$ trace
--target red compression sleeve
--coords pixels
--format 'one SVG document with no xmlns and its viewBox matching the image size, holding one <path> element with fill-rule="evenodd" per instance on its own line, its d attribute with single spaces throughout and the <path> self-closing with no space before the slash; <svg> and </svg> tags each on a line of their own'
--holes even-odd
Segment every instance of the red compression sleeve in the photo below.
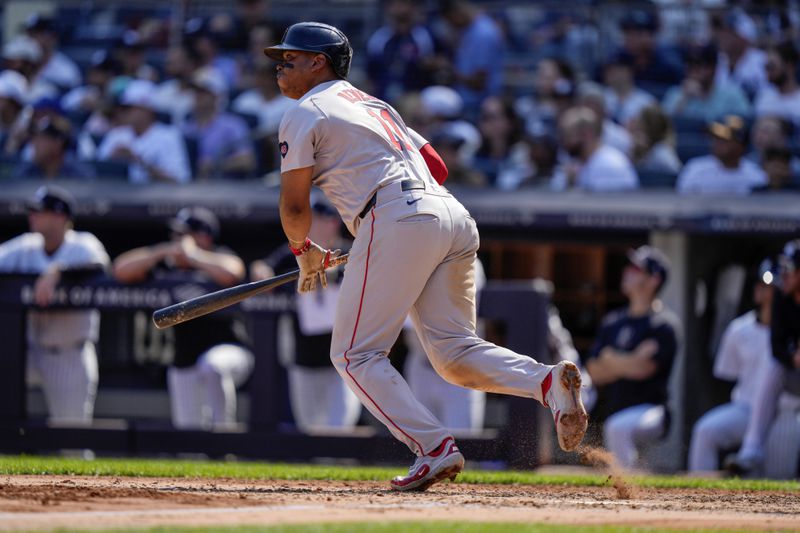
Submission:
<svg viewBox="0 0 800 533">
<path fill-rule="evenodd" d="M 444 183 L 448 175 L 448 170 L 444 162 L 439 155 L 433 148 L 430 143 L 427 143 L 419 150 L 424 159 L 426 164 L 435 180 L 440 184 Z"/>
</svg>

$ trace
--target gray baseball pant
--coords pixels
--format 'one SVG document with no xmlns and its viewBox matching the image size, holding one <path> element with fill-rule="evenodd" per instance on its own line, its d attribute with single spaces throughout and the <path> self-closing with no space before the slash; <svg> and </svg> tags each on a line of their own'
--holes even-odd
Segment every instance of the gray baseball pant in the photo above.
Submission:
<svg viewBox="0 0 800 533">
<path fill-rule="evenodd" d="M 476 296 L 474 263 L 479 240 L 476 224 L 463 206 L 444 189 L 430 186 L 428 191 L 402 191 L 399 183 L 394 183 L 378 191 L 376 204 L 362 220 L 350 254 L 338 303 L 330 355 L 336 369 L 366 407 L 417 455 L 425 455 L 451 434 L 413 395 L 402 375 L 393 368 L 387 357 L 409 314 L 434 369 L 448 382 L 465 387 L 541 400 L 541 384 L 552 367 L 483 340 L 476 335 Z"/>
</svg>

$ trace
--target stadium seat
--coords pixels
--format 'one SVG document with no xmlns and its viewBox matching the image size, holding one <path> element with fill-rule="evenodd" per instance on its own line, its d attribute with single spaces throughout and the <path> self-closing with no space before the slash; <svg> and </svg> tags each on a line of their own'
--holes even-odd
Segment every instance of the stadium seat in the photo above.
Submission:
<svg viewBox="0 0 800 533">
<path fill-rule="evenodd" d="M 97 160 L 92 162 L 98 179 L 121 180 L 128 180 L 128 165 L 126 162 L 115 160 Z"/>
<path fill-rule="evenodd" d="M 641 186 L 646 189 L 674 189 L 677 179 L 677 174 L 667 172 L 645 171 L 647 170 L 638 172 Z"/>
<path fill-rule="evenodd" d="M 674 116 L 672 119 L 674 129 L 678 137 L 684 134 L 695 135 L 702 134 L 706 131 L 707 125 L 706 120 L 690 117 Z"/>
<path fill-rule="evenodd" d="M 682 162 L 686 162 L 690 159 L 696 157 L 710 154 L 710 145 L 708 137 L 704 134 L 693 134 L 685 133 L 677 135 L 677 143 L 676 150 L 678 155 Z"/>
</svg>

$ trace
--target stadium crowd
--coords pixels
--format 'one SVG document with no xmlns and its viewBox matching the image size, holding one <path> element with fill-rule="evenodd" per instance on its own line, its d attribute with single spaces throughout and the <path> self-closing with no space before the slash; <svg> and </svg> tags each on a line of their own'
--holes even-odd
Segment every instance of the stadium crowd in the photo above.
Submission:
<svg viewBox="0 0 800 533">
<path fill-rule="evenodd" d="M 800 188 L 800 86 L 798 80 L 800 12 L 778 1 L 751 12 L 736 3 L 704 1 L 642 4 L 620 13 L 612 22 L 614 39 L 599 46 L 600 21 L 554 9 L 521 36 L 502 8 L 467 0 L 444 0 L 432 6 L 415 0 L 388 0 L 380 6 L 385 19 L 356 50 L 355 83 L 395 106 L 411 126 L 429 140 L 449 168 L 449 185 L 510 190 L 527 187 L 598 192 L 672 187 L 679 194 L 747 194 Z M 275 179 L 279 163 L 277 133 L 282 113 L 294 103 L 279 93 L 264 47 L 277 41 L 288 21 L 273 20 L 266 0 L 237 0 L 232 10 L 187 19 L 177 40 L 168 38 L 171 19 L 158 12 L 130 21 L 106 48 L 70 58 L 78 32 L 62 27 L 56 14 L 31 16 L 17 35 L 6 36 L 0 80 L 0 173 L 3 179 L 118 179 L 145 186 L 154 182 L 190 183 L 211 180 Z M 690 470 L 718 470 L 719 455 L 745 445 L 726 465 L 737 471 L 796 476 L 800 437 L 795 429 L 794 470 L 769 470 L 768 427 L 776 410 L 778 390 L 799 371 L 796 326 L 786 326 L 786 316 L 796 316 L 800 254 L 791 242 L 780 256 L 759 271 L 757 310 L 732 323 L 722 342 L 715 377 L 741 381 L 729 404 L 702 418 L 693 434 L 689 460 Z M 625 466 L 637 466 L 637 445 L 662 438 L 670 423 L 664 407 L 673 359 L 680 348 L 680 326 L 656 301 L 670 268 L 660 251 L 646 248 L 632 254 L 621 285 L 630 307 L 606 318 L 594 348 L 581 362 L 594 385 L 617 398 L 603 407 L 608 418 L 601 437 Z M 247 378 L 253 359 L 233 318 L 221 327 L 195 326 L 202 333 L 183 345 L 169 376 L 175 427 L 227 427 L 235 418 L 235 387 Z M 240 258 L 215 242 L 219 226 L 212 213 L 196 209 L 179 213 L 171 226 L 173 240 L 128 252 L 113 261 L 113 274 L 123 283 L 137 282 L 160 270 L 193 271 L 226 287 L 243 281 L 248 273 Z M 337 406 L 338 422 L 325 421 L 318 408 L 293 405 L 298 422 L 307 428 L 354 425 L 358 407 L 330 374 L 327 358 L 315 356 L 291 361 L 293 386 L 319 392 L 318 405 Z M 50 187 L 31 206 L 31 231 L 42 234 L 41 219 L 57 229 L 48 258 L 37 263 L 43 301 L 61 266 L 52 267 L 52 251 L 76 237 L 71 228 L 73 209 L 67 192 Z M 97 380 L 90 315 L 84 313 L 87 335 L 68 346 L 89 387 L 67 419 L 90 419 Z M 300 315 L 292 325 L 298 345 L 317 350 L 329 336 L 329 326 Z M 785 341 L 777 363 L 770 359 L 769 328 L 776 321 L 771 301 L 780 301 Z M 249 267 L 253 280 L 283 270 L 285 249 Z M 742 327 L 761 331 L 745 354 L 734 337 Z M 520 83 L 506 58 L 525 56 L 531 69 Z M 320 203 L 317 231 L 341 234 Z M 184 409 L 202 405 L 190 395 L 204 387 L 211 401 L 206 413 Z M 789 403 L 784 427 L 798 427 L 797 403 Z M 54 346 L 39 346 L 34 338 L 30 346 L 48 356 Z M 13 246 L 0 246 L 0 259 L 12 256 Z M 772 293 L 781 278 L 785 296 Z M 624 358 L 630 355 L 640 363 L 634 368 Z M 588 48 L 608 53 L 583 54 Z"/>
</svg>

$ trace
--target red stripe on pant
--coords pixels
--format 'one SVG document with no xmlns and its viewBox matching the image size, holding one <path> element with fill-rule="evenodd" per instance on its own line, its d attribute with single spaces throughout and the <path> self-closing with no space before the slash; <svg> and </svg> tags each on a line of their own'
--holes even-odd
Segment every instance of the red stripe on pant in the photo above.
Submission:
<svg viewBox="0 0 800 533">
<path fill-rule="evenodd" d="M 353 347 L 363 305 L 368 274 L 369 262 L 374 234 L 374 227 L 375 219 L 374 208 L 370 211 L 371 217 L 370 239 L 368 245 L 364 277 L 359 305 L 350 345 L 348 349 L 344 353 L 344 357 L 346 361 L 346 366 L 345 371 L 359 389 L 372 403 L 381 414 L 401 433 L 415 444 L 418 448 L 420 454 L 424 454 L 424 450 L 420 443 L 400 428 L 380 407 L 358 382 L 349 370 L 350 360 L 347 355 L 348 351 Z"/>
</svg>

